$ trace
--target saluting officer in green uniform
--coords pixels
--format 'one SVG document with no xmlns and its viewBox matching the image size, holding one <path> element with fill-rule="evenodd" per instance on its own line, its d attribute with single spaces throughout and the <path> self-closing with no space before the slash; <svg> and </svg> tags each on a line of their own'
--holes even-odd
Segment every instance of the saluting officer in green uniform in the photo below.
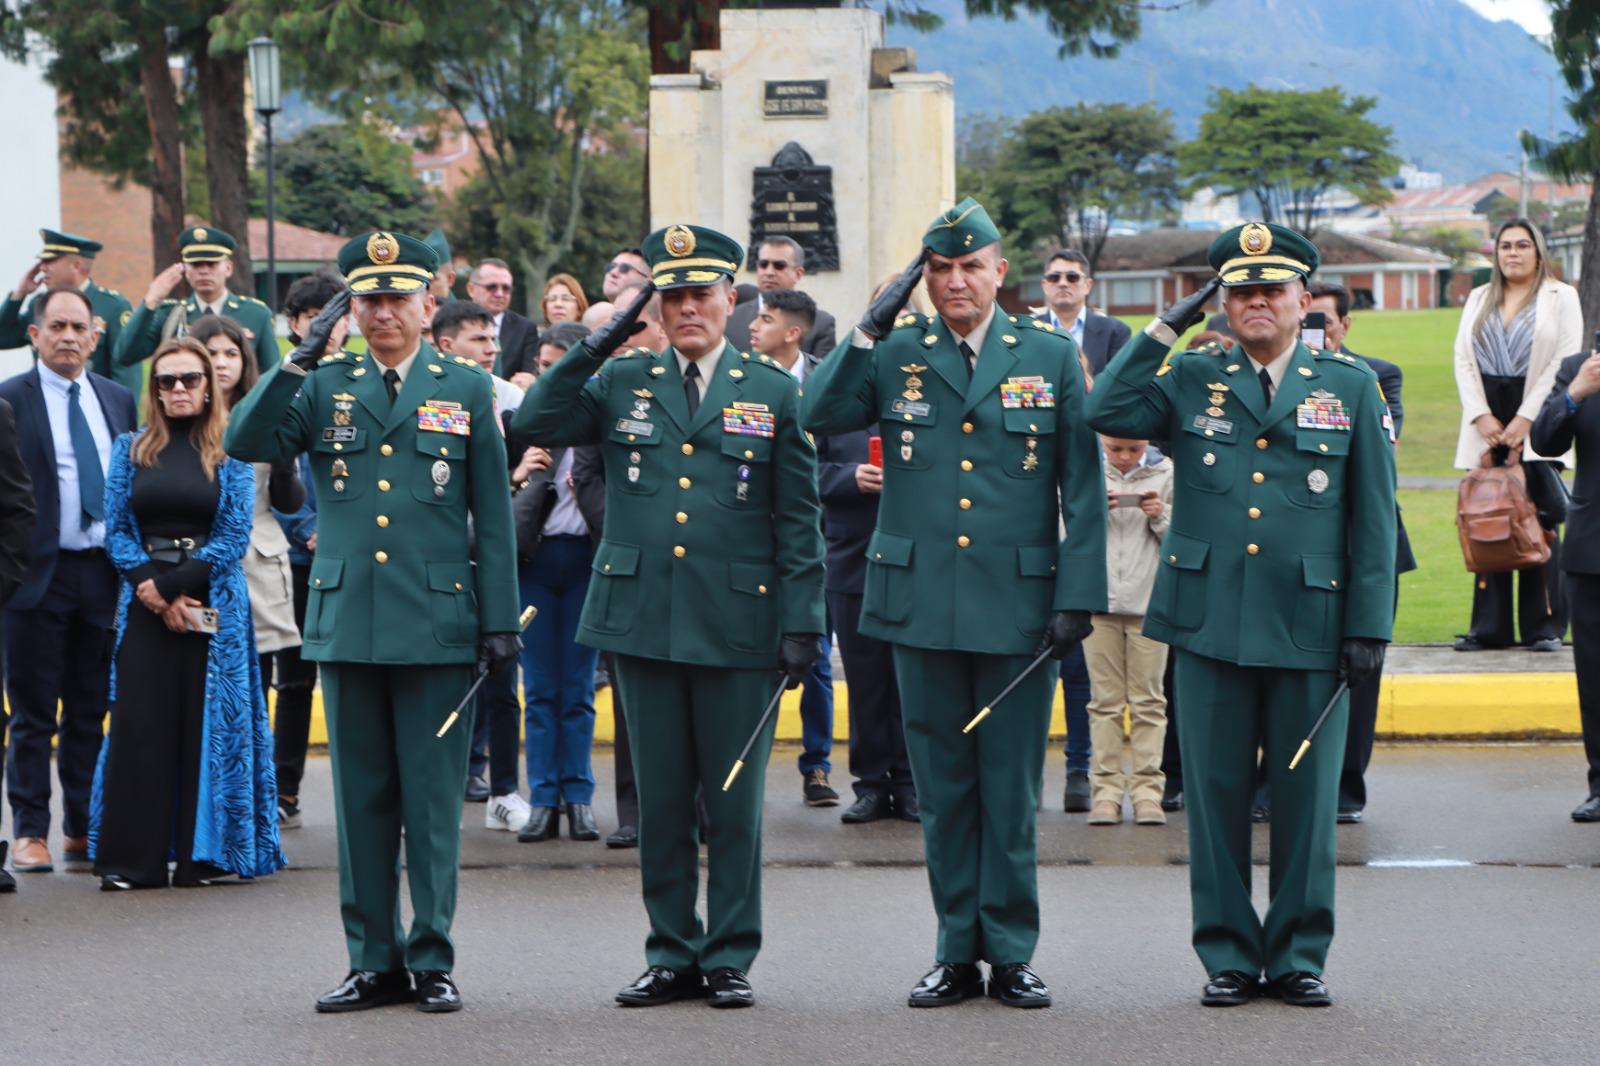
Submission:
<svg viewBox="0 0 1600 1066">
<path fill-rule="evenodd" d="M 0 349 L 17 348 L 30 344 L 26 328 L 33 323 L 34 299 L 28 297 L 40 288 L 74 287 L 82 289 L 90 300 L 99 339 L 90 359 L 89 369 L 128 388 L 137 399 L 141 390 L 143 369 L 113 366 L 112 353 L 123 324 L 130 315 L 130 304 L 119 292 L 101 287 L 90 278 L 93 260 L 103 247 L 102 243 L 89 238 L 41 228 L 42 249 L 15 288 L 0 305 Z"/>
<path fill-rule="evenodd" d="M 1090 423 L 1109 436 L 1166 439 L 1176 466 L 1175 499 L 1143 632 L 1176 648 L 1175 681 L 1183 712 L 1178 719 L 1189 824 L 1194 946 L 1209 976 L 1201 1002 L 1234 1006 L 1262 993 L 1310 1007 L 1331 1002 L 1321 976 L 1333 932 L 1336 806 L 1349 699 L 1342 695 L 1307 756 L 1292 772 L 1288 763 L 1343 677 L 1354 687 L 1379 670 L 1393 626 L 1396 476 L 1382 397 L 1373 372 L 1350 355 L 1309 349 L 1298 340 L 1300 322 L 1311 300 L 1304 283 L 1320 261 L 1314 244 L 1282 226 L 1249 223 L 1220 235 L 1208 252 L 1218 278 L 1135 336 L 1099 377 L 1086 405 Z M 1263 921 L 1251 903 L 1251 816 L 1258 742 L 1268 761 L 1272 812 L 1269 908 Z M 1197 321 L 1218 285 L 1238 347 L 1168 354 L 1180 334 Z"/>
<path fill-rule="evenodd" d="M 1076 345 L 1064 331 L 1000 310 L 994 298 L 1007 273 L 996 229 L 985 210 L 969 197 L 931 223 L 918 258 L 869 310 L 855 332 L 813 371 L 807 386 L 803 422 L 813 434 L 840 434 L 876 423 L 882 435 L 884 482 L 876 529 L 869 545 L 860 631 L 893 645 L 908 751 L 920 805 L 931 891 L 939 925 L 935 966 L 910 993 L 911 1006 L 951 1005 L 986 990 L 979 961 L 990 963 L 987 992 L 1011 1007 L 1048 1007 L 1050 991 L 1029 967 L 1039 930 L 1035 824 L 1057 663 L 1036 670 L 970 734 L 963 725 L 1047 647 L 1059 661 L 1089 633 L 1089 612 L 1106 609 L 1106 518 L 1099 443 L 1082 418 L 1083 378 Z M 896 317 L 919 278 L 924 279 L 938 315 Z"/>
<path fill-rule="evenodd" d="M 234 293 L 226 287 L 234 267 L 232 256 L 238 244 L 232 235 L 210 226 L 193 226 L 179 234 L 180 262 L 168 267 L 153 279 L 141 304 L 137 306 L 123 328 L 115 351 L 114 362 L 123 367 L 135 366 L 152 355 L 163 339 L 163 330 L 174 313 L 181 313 L 184 329 L 208 312 L 234 319 L 247 331 L 255 346 L 259 370 L 262 374 L 279 363 L 280 355 L 272 311 L 259 299 Z M 192 291 L 187 299 L 179 301 L 168 296 L 181 281 L 187 281 Z"/>
<path fill-rule="evenodd" d="M 450 932 L 456 901 L 460 818 L 471 728 L 459 725 L 438 739 L 436 730 L 473 681 L 473 667 L 498 669 L 515 660 L 518 647 L 515 557 L 504 442 L 496 422 L 491 378 L 469 360 L 442 356 L 421 338 L 434 306 L 426 288 L 435 265 L 434 252 L 412 237 L 379 232 L 350 241 L 338 258 L 350 287 L 319 313 L 290 361 L 267 373 L 233 413 L 224 443 L 230 454 L 251 462 L 279 462 L 310 452 L 319 513 L 319 541 L 310 572 L 302 654 L 321 664 L 333 770 L 340 857 L 340 895 L 352 973 L 316 1004 L 320 1012 L 350 1011 L 412 999 L 425 1012 L 458 1010 L 462 1001 L 449 975 L 455 954 Z M 330 329 L 349 307 L 363 331 L 371 355 L 323 354 Z M 413 921 L 409 936 L 401 932 L 399 902 L 399 849 L 403 827 Z"/>
<path fill-rule="evenodd" d="M 761 803 L 774 725 L 767 723 L 744 772 L 726 793 L 723 782 L 762 713 L 782 670 L 796 688 L 818 657 L 823 626 L 823 553 L 814 448 L 799 426 L 799 393 L 793 376 L 766 357 L 739 352 L 724 339 L 725 322 L 734 305 L 732 278 L 744 256 L 736 241 L 702 226 L 675 225 L 651 234 L 642 245 L 654 281 L 605 327 L 577 344 L 531 388 L 512 425 L 512 435 L 543 446 L 601 444 L 607 489 L 605 525 L 578 634 L 580 641 L 616 655 L 615 679 L 624 700 L 639 796 L 642 888 L 650 924 L 646 973 L 616 996 L 625 1005 L 649 1006 L 708 993 L 713 1007 L 744 1007 L 754 1001 L 746 973 L 760 948 Z M 672 346 L 660 354 L 639 348 L 612 359 L 655 289 L 661 292 L 662 324 Z M 703 789 L 709 812 L 707 915 L 704 927 L 696 913 L 698 870 L 696 789 Z"/>
</svg>

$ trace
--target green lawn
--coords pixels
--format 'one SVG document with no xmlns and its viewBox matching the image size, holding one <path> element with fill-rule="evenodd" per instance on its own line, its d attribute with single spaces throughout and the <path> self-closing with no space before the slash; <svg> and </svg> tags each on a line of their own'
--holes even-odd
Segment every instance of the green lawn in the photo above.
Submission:
<svg viewBox="0 0 1600 1066">
<path fill-rule="evenodd" d="M 1449 490 L 1402 489 L 1399 494 L 1402 513 L 1419 568 L 1401 577 L 1394 640 L 1403 643 L 1445 643 L 1468 629 L 1473 577 L 1465 570 L 1455 523 L 1456 494 Z"/>
</svg>

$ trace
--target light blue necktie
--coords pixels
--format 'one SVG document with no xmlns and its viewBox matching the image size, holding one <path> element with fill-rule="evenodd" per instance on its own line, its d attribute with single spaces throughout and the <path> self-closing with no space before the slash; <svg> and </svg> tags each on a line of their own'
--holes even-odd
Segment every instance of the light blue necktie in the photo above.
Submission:
<svg viewBox="0 0 1600 1066">
<path fill-rule="evenodd" d="M 80 383 L 75 381 L 69 387 L 69 431 L 77 468 L 77 475 L 82 511 L 80 528 L 86 530 L 95 522 L 104 519 L 104 473 L 96 443 L 80 401 Z"/>
</svg>

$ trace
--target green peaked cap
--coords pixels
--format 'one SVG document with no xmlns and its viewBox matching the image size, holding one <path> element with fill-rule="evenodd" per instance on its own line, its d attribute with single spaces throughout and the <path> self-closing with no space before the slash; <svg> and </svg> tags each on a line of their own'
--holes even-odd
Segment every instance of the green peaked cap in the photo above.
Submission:
<svg viewBox="0 0 1600 1066">
<path fill-rule="evenodd" d="M 441 228 L 436 228 L 422 241 L 435 251 L 440 267 L 448 265 L 452 260 L 450 243 Z"/>
<path fill-rule="evenodd" d="M 923 242 L 926 247 L 937 254 L 948 257 L 963 256 L 1000 240 L 1000 233 L 984 207 L 969 196 L 946 211 L 933 221 L 924 235 Z"/>
<path fill-rule="evenodd" d="M 231 234 L 208 225 L 198 225 L 187 228 L 180 232 L 178 239 L 181 261 L 187 263 L 216 262 L 229 259 L 237 248 L 237 241 Z"/>
<path fill-rule="evenodd" d="M 430 282 L 440 262 L 434 248 L 422 240 L 403 234 L 378 231 L 356 237 L 343 246 L 338 255 L 338 266 L 354 295 L 369 295 L 379 293 L 413 294 L 422 291 Z"/>
<path fill-rule="evenodd" d="M 1320 263 L 1320 252 L 1310 240 L 1288 227 L 1260 222 L 1249 222 L 1222 233 L 1208 248 L 1208 262 L 1217 272 L 1224 287 L 1258 284 L 1281 284 L 1297 278 L 1303 280 L 1314 273 Z"/>
<path fill-rule="evenodd" d="M 103 246 L 100 242 L 84 237 L 42 227 L 40 234 L 43 246 L 38 258 L 42 261 L 54 260 L 66 255 L 75 254 L 93 259 Z"/>
<path fill-rule="evenodd" d="M 708 285 L 735 275 L 744 256 L 743 248 L 732 238 L 709 227 L 687 224 L 674 224 L 653 232 L 646 237 L 641 246 L 644 257 L 651 268 L 652 278 L 657 290 Z"/>
</svg>

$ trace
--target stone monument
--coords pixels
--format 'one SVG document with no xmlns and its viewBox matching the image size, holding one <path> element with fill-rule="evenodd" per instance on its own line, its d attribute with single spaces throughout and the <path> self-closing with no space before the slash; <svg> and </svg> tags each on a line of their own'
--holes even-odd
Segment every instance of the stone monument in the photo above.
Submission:
<svg viewBox="0 0 1600 1066">
<path fill-rule="evenodd" d="M 916 71 L 912 50 L 884 48 L 884 17 L 870 8 L 783 7 L 721 11 L 721 49 L 694 51 L 688 74 L 658 75 L 651 79 L 649 141 L 652 227 L 688 220 L 720 229 L 748 245 L 747 271 L 753 271 L 757 242 L 765 235 L 790 235 L 807 251 L 804 288 L 847 329 L 864 308 L 875 281 L 909 262 L 930 219 L 955 202 L 954 93 L 949 75 Z"/>
</svg>

